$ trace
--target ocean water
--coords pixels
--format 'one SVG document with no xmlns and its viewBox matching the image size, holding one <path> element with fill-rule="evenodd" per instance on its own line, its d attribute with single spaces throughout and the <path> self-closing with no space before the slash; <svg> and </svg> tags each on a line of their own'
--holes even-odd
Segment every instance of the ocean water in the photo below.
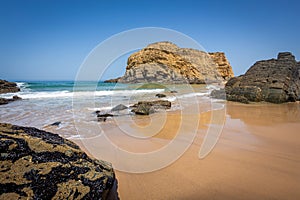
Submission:
<svg viewBox="0 0 300 200">
<path fill-rule="evenodd" d="M 210 109 L 212 100 L 208 97 L 210 92 L 216 86 L 208 85 L 200 85 L 196 86 L 184 85 L 170 85 L 148 84 L 123 84 L 96 82 L 50 81 L 23 81 L 17 83 L 21 90 L 20 92 L 16 93 L 0 94 L 0 97 L 11 98 L 16 94 L 24 100 L 14 102 L 0 106 L 0 122 L 5 122 L 23 126 L 31 126 L 57 133 L 68 138 L 84 137 L 82 132 L 78 133 L 78 126 L 87 128 L 83 130 L 90 133 L 89 126 L 101 123 L 97 121 L 95 111 L 98 110 L 102 113 L 109 113 L 112 108 L 120 103 L 129 106 L 142 100 L 157 100 L 156 94 L 163 93 L 167 95 L 164 99 L 172 102 L 172 108 L 168 112 L 184 110 L 191 105 L 204 105 L 199 110 L 190 112 L 204 112 Z M 129 109 L 117 114 L 120 121 L 129 122 L 134 116 Z M 109 118 L 105 124 L 114 123 L 114 118 Z M 48 126 L 55 122 L 61 122 L 59 126 Z M 175 90 L 176 93 L 170 92 Z"/>
</svg>

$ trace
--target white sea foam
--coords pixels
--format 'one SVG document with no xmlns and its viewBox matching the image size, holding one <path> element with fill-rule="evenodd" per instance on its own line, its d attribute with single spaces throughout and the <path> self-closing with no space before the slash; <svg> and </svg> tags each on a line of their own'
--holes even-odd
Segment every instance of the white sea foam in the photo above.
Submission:
<svg viewBox="0 0 300 200">
<path fill-rule="evenodd" d="M 164 89 L 147 89 L 143 90 L 117 90 L 97 91 L 92 91 L 82 92 L 84 91 L 76 92 L 71 92 L 66 90 L 62 91 L 54 91 L 44 92 L 46 91 L 40 92 L 26 92 L 10 93 L 1 95 L 1 97 L 10 98 L 12 98 L 12 96 L 17 95 L 22 98 L 25 99 L 29 99 L 50 98 L 70 98 L 75 97 L 73 98 L 80 97 L 87 97 L 114 96 L 130 96 L 140 94 L 144 94 L 155 93 L 164 92 Z"/>
</svg>

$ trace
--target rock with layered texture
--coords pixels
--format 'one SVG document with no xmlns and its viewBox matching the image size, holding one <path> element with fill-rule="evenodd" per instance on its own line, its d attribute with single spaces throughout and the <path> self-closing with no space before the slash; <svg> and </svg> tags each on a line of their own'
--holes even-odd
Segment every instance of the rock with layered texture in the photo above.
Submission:
<svg viewBox="0 0 300 200">
<path fill-rule="evenodd" d="M 94 159 L 89 157 L 74 143 L 55 134 L 28 127 L 23 127 L 0 123 L 0 158 L 1 162 L 0 171 L 0 199 L 95 199 L 118 199 L 115 175 L 111 164 L 104 161 Z"/>
<path fill-rule="evenodd" d="M 214 62 L 218 65 L 218 71 L 224 80 L 227 80 L 235 76 L 234 75 L 231 65 L 226 57 L 224 52 L 215 52 L 213 53 L 208 53 L 212 58 Z"/>
<path fill-rule="evenodd" d="M 5 93 L 12 93 L 20 91 L 20 88 L 18 88 L 16 83 L 7 81 L 5 80 L 1 80 L 0 78 L 0 94 Z"/>
<path fill-rule="evenodd" d="M 255 102 L 263 101 L 275 103 L 292 102 L 299 100 L 300 92 L 300 63 L 296 62 L 295 58 L 291 53 L 287 52 L 282 52 L 284 53 L 279 53 L 277 59 L 273 59 L 260 61 L 256 62 L 244 75 L 230 79 L 225 86 L 226 96 L 227 100 L 236 101 L 240 101 L 242 100 L 246 102 L 248 101 Z"/>
<path fill-rule="evenodd" d="M 138 115 L 147 115 L 151 114 L 160 109 L 170 109 L 171 107 L 171 102 L 167 100 L 158 100 L 154 101 L 141 101 L 136 104 L 133 105 L 132 108 L 133 106 L 132 112 L 133 112 Z"/>
<path fill-rule="evenodd" d="M 117 80 L 118 82 L 125 83 L 143 83 L 147 82 L 168 83 L 179 83 L 202 84 L 210 82 L 219 82 L 227 79 L 233 76 L 231 67 L 226 58 L 222 60 L 216 54 L 208 54 L 205 52 L 193 49 L 185 48 L 180 48 L 174 44 L 169 42 L 158 42 L 147 46 L 147 47 L 131 55 L 128 59 L 125 75 Z M 226 66 L 231 69 L 225 70 Z M 224 65 L 225 61 L 228 64 Z M 215 62 L 216 59 L 219 62 Z"/>
</svg>

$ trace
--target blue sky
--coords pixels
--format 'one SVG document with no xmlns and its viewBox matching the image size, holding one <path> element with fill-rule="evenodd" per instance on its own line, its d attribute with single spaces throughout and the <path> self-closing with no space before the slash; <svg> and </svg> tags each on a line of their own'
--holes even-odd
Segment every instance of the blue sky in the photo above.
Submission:
<svg viewBox="0 0 300 200">
<path fill-rule="evenodd" d="M 284 0 L 280 1 L 268 0 L 204 1 L 153 1 L 82 1 L 46 0 L 32 1 L 0 0 L 0 78 L 11 80 L 73 80 L 81 64 L 92 49 L 101 42 L 113 35 L 133 28 L 150 27 L 160 27 L 172 29 L 183 33 L 193 38 L 209 52 L 222 51 L 226 53 L 236 75 L 242 74 L 258 60 L 274 58 L 281 51 L 291 51 L 300 61 L 300 1 Z M 112 78 L 123 73 L 126 66 L 126 58 L 122 58 L 116 65 L 116 71 L 107 74 L 107 78 Z"/>
</svg>

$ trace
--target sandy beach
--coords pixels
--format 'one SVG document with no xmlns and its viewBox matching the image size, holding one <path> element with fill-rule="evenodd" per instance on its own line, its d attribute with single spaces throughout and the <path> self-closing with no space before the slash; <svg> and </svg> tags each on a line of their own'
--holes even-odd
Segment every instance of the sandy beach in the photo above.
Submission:
<svg viewBox="0 0 300 200">
<path fill-rule="evenodd" d="M 198 153 L 204 137 L 210 118 L 210 112 L 202 114 L 199 126 L 199 132 L 190 148 L 174 163 L 160 170 L 148 173 L 137 174 L 115 171 L 119 182 L 119 195 L 121 199 L 300 199 L 300 139 L 299 135 L 300 125 L 300 107 L 299 103 L 291 103 L 279 105 L 263 103 L 246 105 L 232 102 L 226 102 L 226 121 L 220 138 L 217 144 L 211 153 L 203 159 L 198 159 Z M 166 140 L 173 137 L 172 134 L 178 127 L 173 125 L 179 122 L 181 117 L 179 113 L 171 113 L 167 115 L 173 123 L 167 122 L 162 133 Z"/>
</svg>

